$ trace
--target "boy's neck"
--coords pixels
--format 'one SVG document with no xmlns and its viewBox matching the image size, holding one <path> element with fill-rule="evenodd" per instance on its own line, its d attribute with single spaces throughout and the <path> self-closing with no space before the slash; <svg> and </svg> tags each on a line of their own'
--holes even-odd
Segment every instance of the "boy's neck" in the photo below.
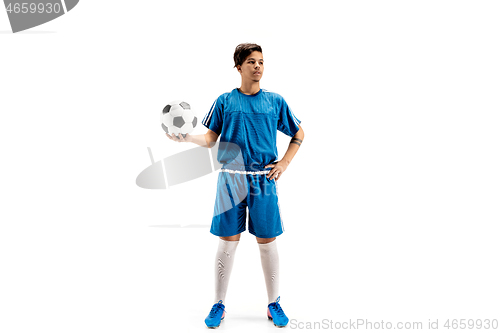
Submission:
<svg viewBox="0 0 500 333">
<path fill-rule="evenodd" d="M 240 92 L 247 95 L 252 95 L 257 94 L 260 90 L 260 85 L 258 81 L 256 82 L 247 82 L 243 83 L 242 81 L 241 87 L 239 89 Z"/>
</svg>

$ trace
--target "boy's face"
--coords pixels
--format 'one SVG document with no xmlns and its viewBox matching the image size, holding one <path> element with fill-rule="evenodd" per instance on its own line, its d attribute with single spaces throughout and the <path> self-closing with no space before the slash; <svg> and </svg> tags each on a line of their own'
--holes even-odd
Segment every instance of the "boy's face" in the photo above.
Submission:
<svg viewBox="0 0 500 333">
<path fill-rule="evenodd" d="M 253 51 L 245 60 L 241 66 L 238 66 L 238 69 L 242 76 L 242 80 L 249 80 L 259 82 L 263 74 L 264 68 L 264 62 L 262 53 L 258 51 Z"/>
</svg>

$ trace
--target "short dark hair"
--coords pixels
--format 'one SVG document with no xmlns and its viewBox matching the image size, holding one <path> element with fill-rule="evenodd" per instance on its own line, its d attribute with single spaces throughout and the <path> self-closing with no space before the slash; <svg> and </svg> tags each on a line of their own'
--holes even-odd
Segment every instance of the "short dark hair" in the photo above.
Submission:
<svg viewBox="0 0 500 333">
<path fill-rule="evenodd" d="M 245 60 L 252 52 L 257 51 L 261 52 L 262 54 L 262 49 L 259 45 L 252 43 L 242 43 L 237 46 L 234 53 L 234 60 L 235 64 L 234 67 L 237 67 L 238 65 L 242 65 Z"/>
</svg>

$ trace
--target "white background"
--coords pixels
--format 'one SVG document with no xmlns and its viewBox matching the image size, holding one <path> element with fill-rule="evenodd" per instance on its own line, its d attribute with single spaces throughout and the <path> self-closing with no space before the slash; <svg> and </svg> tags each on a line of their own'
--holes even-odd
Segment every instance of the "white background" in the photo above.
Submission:
<svg viewBox="0 0 500 333">
<path fill-rule="evenodd" d="M 136 176 L 151 163 L 146 147 L 151 147 L 155 160 L 195 147 L 168 141 L 160 127 L 159 112 L 170 100 L 185 99 L 202 118 L 217 97 L 242 83 L 233 63 L 234 48 L 243 41 L 261 44 L 266 65 L 260 87 L 281 94 L 301 121 L 305 134 L 304 144 L 278 184 L 286 232 L 277 239 L 281 263 L 280 296 L 284 311 L 295 324 L 326 320 L 337 322 L 362 319 L 374 322 L 422 321 L 425 329 L 429 320 L 464 319 L 499 319 L 499 171 L 500 5 L 495 1 L 82 1 L 65 16 L 22 33 L 12 34 L 6 13 L 0 10 L 0 139 L 1 145 L 0 332 L 205 332 L 204 319 L 212 306 L 215 251 L 219 240 L 208 232 L 215 198 L 216 173 L 166 190 L 145 190 L 135 185 Z M 226 301 L 228 314 L 219 331 L 275 331 L 266 316 L 267 297 L 256 240 L 246 231 L 240 243 Z M 281 157 L 287 148 L 289 138 L 280 134 L 278 148 Z M 200 125 L 195 133 L 206 132 Z"/>
</svg>

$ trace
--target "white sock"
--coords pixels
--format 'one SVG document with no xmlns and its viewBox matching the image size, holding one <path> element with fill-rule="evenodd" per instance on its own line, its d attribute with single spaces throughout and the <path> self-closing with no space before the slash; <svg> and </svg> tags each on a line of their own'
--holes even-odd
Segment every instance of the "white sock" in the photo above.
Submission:
<svg viewBox="0 0 500 333">
<path fill-rule="evenodd" d="M 222 300 L 225 306 L 225 298 L 228 286 L 228 284 L 233 265 L 235 252 L 239 241 L 225 241 L 219 238 L 219 244 L 215 260 L 215 297 L 214 304 Z"/>
<path fill-rule="evenodd" d="M 265 280 L 268 296 L 268 303 L 275 302 L 279 295 L 279 258 L 277 248 L 276 240 L 266 244 L 259 244 L 259 246 L 261 257 L 261 262 Z"/>
</svg>

